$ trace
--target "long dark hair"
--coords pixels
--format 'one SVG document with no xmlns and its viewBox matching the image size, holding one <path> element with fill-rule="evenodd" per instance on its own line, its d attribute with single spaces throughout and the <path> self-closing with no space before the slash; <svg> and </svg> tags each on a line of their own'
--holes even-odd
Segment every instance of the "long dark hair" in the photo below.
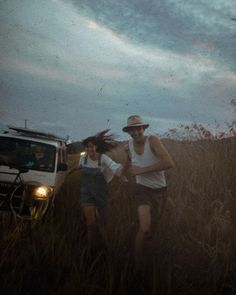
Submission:
<svg viewBox="0 0 236 295">
<path fill-rule="evenodd" d="M 99 153 L 104 153 L 109 151 L 116 147 L 118 143 L 115 139 L 113 134 L 107 134 L 110 130 L 111 129 L 107 129 L 98 133 L 93 136 L 87 137 L 86 139 L 82 140 L 82 145 L 86 147 L 90 142 L 96 146 L 96 151 Z"/>
</svg>

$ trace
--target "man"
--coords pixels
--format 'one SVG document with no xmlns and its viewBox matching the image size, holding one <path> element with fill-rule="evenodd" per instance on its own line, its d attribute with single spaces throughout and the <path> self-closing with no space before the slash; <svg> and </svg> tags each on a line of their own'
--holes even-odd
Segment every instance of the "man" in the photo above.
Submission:
<svg viewBox="0 0 236 295">
<path fill-rule="evenodd" d="M 34 166 L 38 168 L 36 169 L 49 170 L 53 168 L 53 163 L 51 150 L 48 150 L 48 151 L 43 147 L 39 147 L 39 145 L 36 149 L 35 154 L 35 161 Z"/>
<path fill-rule="evenodd" d="M 156 209 L 160 211 L 160 207 L 164 202 L 167 196 L 166 190 L 167 192 L 166 181 L 164 171 L 174 166 L 173 160 L 157 136 L 145 136 L 145 131 L 149 126 L 149 124 L 145 123 L 141 117 L 137 115 L 131 115 L 127 121 L 127 125 L 122 130 L 130 135 L 131 139 L 128 144 L 128 153 L 130 160 L 130 164 L 129 171 L 135 176 L 136 180 L 134 192 L 138 207 L 137 209 L 139 222 L 139 228 L 135 240 L 135 248 L 136 268 L 140 263 L 140 258 L 142 259 L 144 241 L 151 236 L 151 227 L 153 223 L 153 217 L 157 215 Z"/>
</svg>

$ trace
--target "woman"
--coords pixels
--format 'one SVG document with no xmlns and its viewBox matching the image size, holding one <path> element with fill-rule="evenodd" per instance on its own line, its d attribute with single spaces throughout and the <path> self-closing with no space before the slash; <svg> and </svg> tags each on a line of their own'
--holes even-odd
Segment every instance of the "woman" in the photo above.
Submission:
<svg viewBox="0 0 236 295">
<path fill-rule="evenodd" d="M 108 188 L 107 183 L 110 182 L 114 175 L 121 176 L 123 172 L 123 167 L 104 154 L 114 148 L 117 144 L 112 135 L 106 135 L 109 130 L 105 130 L 93 136 L 87 138 L 82 141 L 86 154 L 80 158 L 79 165 L 81 173 L 80 201 L 87 226 L 88 240 L 90 249 L 94 250 L 100 246 L 98 241 L 101 241 L 99 233 L 98 224 L 99 220 L 105 223 L 108 194 Z"/>
</svg>

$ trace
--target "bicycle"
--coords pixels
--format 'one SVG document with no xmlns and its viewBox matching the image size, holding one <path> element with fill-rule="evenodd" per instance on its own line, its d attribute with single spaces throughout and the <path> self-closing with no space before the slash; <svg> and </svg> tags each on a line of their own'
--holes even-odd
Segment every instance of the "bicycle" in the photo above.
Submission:
<svg viewBox="0 0 236 295">
<path fill-rule="evenodd" d="M 21 175 L 28 172 L 29 170 L 27 167 L 14 165 L 9 165 L 9 168 L 17 170 L 19 172 L 4 172 L 0 171 L 0 174 L 15 175 L 15 177 L 12 182 L 1 183 L 1 186 L 5 185 L 5 190 L 1 187 L 0 198 L 0 211 L 10 212 L 14 216 L 15 220 L 19 219 L 24 220 L 34 220 L 38 219 L 44 215 L 47 211 L 49 207 L 50 202 L 50 198 L 41 198 L 34 199 L 35 194 L 34 192 L 36 187 L 42 184 L 35 182 L 25 182 Z"/>
</svg>

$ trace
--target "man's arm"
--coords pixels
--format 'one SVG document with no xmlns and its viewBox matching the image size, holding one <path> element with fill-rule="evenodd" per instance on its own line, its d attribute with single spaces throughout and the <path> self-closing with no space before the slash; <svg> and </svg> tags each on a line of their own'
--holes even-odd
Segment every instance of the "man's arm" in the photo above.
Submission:
<svg viewBox="0 0 236 295">
<path fill-rule="evenodd" d="M 133 164 L 130 168 L 130 172 L 135 175 L 136 175 L 157 171 L 155 172 L 166 170 L 171 168 L 174 167 L 174 163 L 170 155 L 164 146 L 159 138 L 155 136 L 151 136 L 149 140 L 150 146 L 152 151 L 154 155 L 158 158 L 159 162 L 155 164 L 148 166 L 142 167 L 134 165 Z"/>
</svg>

